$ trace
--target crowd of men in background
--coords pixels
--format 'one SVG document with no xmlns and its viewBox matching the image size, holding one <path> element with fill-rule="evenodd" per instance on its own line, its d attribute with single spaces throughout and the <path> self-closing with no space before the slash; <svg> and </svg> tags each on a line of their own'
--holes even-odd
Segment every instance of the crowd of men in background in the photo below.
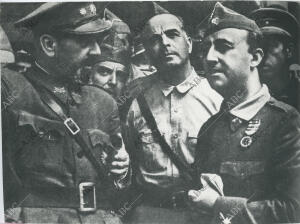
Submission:
<svg viewBox="0 0 300 224">
<path fill-rule="evenodd" d="M 21 51 L 14 53 L 9 41 L 1 27 L 1 91 L 4 181 L 4 192 L 7 222 L 38 223 L 248 223 L 300 222 L 300 140 L 299 89 L 300 71 L 297 56 L 299 23 L 292 14 L 278 7 L 256 9 L 247 17 L 217 2 L 204 21 L 199 21 L 200 44 L 193 54 L 198 56 L 192 59 L 193 42 L 182 18 L 169 12 L 154 1 L 149 9 L 151 15 L 143 25 L 141 32 L 132 36 L 131 25 L 107 8 L 98 8 L 92 3 L 45 3 L 15 23 L 16 27 L 24 27 L 32 31 L 32 52 Z"/>
</svg>

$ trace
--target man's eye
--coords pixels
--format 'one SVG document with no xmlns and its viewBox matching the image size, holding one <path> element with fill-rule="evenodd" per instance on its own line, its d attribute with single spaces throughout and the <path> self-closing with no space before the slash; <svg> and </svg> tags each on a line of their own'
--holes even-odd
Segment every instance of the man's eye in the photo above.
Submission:
<svg viewBox="0 0 300 224">
<path fill-rule="evenodd" d="M 222 43 L 223 44 L 217 44 L 216 46 L 216 50 L 222 53 L 224 53 L 233 48 L 231 45 Z"/>
<path fill-rule="evenodd" d="M 180 36 L 180 33 L 176 31 L 169 31 L 171 32 L 166 32 L 166 36 L 172 39 L 173 39 Z"/>
<path fill-rule="evenodd" d="M 109 76 L 111 73 L 112 72 L 108 69 L 104 67 L 101 67 L 97 69 L 98 73 L 99 73 L 103 76 Z"/>
</svg>

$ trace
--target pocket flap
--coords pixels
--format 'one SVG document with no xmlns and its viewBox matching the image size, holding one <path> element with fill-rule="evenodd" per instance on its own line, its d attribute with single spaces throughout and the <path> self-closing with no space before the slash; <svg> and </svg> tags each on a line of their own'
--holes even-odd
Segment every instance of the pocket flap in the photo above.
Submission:
<svg viewBox="0 0 300 224">
<path fill-rule="evenodd" d="M 56 130 L 61 136 L 64 136 L 66 132 L 65 133 L 65 128 L 62 122 L 54 120 L 52 120 L 36 115 L 29 113 L 25 111 L 20 111 L 18 115 L 18 126 L 21 126 L 30 125 L 37 134 L 40 131 L 48 132 Z"/>
<path fill-rule="evenodd" d="M 224 174 L 228 174 L 236 177 L 240 177 L 243 178 L 252 175 L 263 173 L 265 168 L 265 162 L 261 161 L 227 161 L 221 163 L 220 172 L 220 173 Z"/>
</svg>

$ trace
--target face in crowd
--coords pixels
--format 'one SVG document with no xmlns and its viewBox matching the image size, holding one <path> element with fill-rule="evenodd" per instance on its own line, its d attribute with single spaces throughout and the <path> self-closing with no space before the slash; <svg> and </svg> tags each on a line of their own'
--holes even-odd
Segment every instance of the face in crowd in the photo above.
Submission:
<svg viewBox="0 0 300 224">
<path fill-rule="evenodd" d="M 92 69 L 91 76 L 91 82 L 96 85 L 103 87 L 106 91 L 113 95 L 115 98 L 120 97 L 122 93 L 126 83 L 129 77 L 129 72 L 127 68 L 123 64 L 111 61 L 103 61 L 95 64 Z"/>
<path fill-rule="evenodd" d="M 187 62 L 192 49 L 192 45 L 191 40 L 187 35 L 183 28 L 183 23 L 176 16 L 169 14 L 162 14 L 153 17 L 147 23 L 143 32 L 143 40 L 145 48 L 153 65 L 159 70 L 162 69 L 162 70 L 183 65 Z"/>
<path fill-rule="evenodd" d="M 53 35 L 43 34 L 40 38 L 42 48 L 49 58 L 50 57 L 52 59 L 53 65 L 60 75 L 65 77 L 59 77 L 63 79 L 68 79 L 75 74 L 78 69 L 86 65 L 91 58 L 101 54 L 101 51 L 99 45 L 96 40 L 99 40 L 99 36 L 92 36 L 70 35 L 60 35 L 62 34 Z"/>
<path fill-rule="evenodd" d="M 273 35 L 265 35 L 264 40 L 265 38 L 264 42 L 265 50 L 264 48 L 265 56 L 261 66 L 261 72 L 260 76 L 262 81 L 268 84 L 273 80 L 280 80 L 282 75 L 283 75 L 287 76 L 286 72 L 288 68 L 289 63 L 288 63 L 292 56 L 292 51 L 293 47 L 290 41 L 290 45 L 289 46 L 288 41 L 285 41 L 281 38 L 279 36 L 277 37 Z"/>
<path fill-rule="evenodd" d="M 218 31 L 206 37 L 203 43 L 203 63 L 207 78 L 211 86 L 219 92 L 226 96 L 228 92 L 236 90 L 245 84 L 250 77 L 249 75 L 254 67 L 255 67 L 261 62 L 261 57 L 257 57 L 256 53 L 251 53 L 249 49 L 248 39 L 249 31 L 233 28 L 227 28 Z"/>
</svg>

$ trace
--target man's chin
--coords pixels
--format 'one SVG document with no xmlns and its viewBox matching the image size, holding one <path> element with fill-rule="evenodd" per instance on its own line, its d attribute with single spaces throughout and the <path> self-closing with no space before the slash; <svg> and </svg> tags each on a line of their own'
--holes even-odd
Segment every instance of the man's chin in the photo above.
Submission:
<svg viewBox="0 0 300 224">
<path fill-rule="evenodd" d="M 211 78 L 207 78 L 209 83 L 212 88 L 218 92 L 222 91 L 220 92 L 222 92 L 223 89 L 227 87 L 226 86 L 224 82 L 222 80 L 218 79 L 214 79 L 210 77 Z"/>
</svg>

